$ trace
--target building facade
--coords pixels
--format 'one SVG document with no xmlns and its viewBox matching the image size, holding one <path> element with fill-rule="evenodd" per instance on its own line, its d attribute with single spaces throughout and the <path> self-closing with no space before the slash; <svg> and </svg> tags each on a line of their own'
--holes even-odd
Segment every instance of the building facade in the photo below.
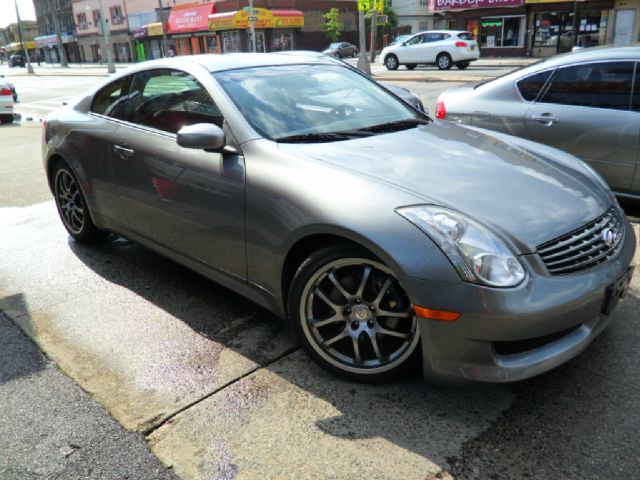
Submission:
<svg viewBox="0 0 640 480">
<path fill-rule="evenodd" d="M 70 0 L 33 0 L 38 32 L 35 39 L 38 57 L 43 61 L 59 63 L 62 55 L 61 49 L 63 48 L 68 62 L 79 62 L 81 59 L 75 37 L 75 24 Z M 63 41 L 61 46 L 59 40 Z"/>
<path fill-rule="evenodd" d="M 398 34 L 412 34 L 417 32 L 439 28 L 436 24 L 437 19 L 433 12 L 429 8 L 429 0 L 389 0 L 388 3 L 395 10 L 398 17 Z"/>
</svg>

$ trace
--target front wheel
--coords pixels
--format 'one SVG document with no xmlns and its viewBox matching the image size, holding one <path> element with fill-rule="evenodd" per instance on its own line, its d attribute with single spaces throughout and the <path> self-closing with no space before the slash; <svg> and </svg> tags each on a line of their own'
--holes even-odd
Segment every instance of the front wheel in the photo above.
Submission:
<svg viewBox="0 0 640 480">
<path fill-rule="evenodd" d="M 418 345 L 420 338 L 418 323 L 407 295 L 401 284 L 389 268 L 363 250 L 346 245 L 318 250 L 304 261 L 295 275 L 290 292 L 288 304 L 290 318 L 303 347 L 312 359 L 322 367 L 341 377 L 360 382 L 378 382 L 392 380 L 414 368 L 419 355 Z"/>
<path fill-rule="evenodd" d="M 398 58 L 395 55 L 391 54 L 386 57 L 384 62 L 387 69 L 390 70 L 397 70 L 399 66 Z"/>
<path fill-rule="evenodd" d="M 447 53 L 442 52 L 438 55 L 436 59 L 436 63 L 439 69 L 442 70 L 447 70 L 451 69 L 452 65 L 452 61 L 451 56 Z"/>
<path fill-rule="evenodd" d="M 97 228 L 92 219 L 84 196 L 79 186 L 78 181 L 68 165 L 64 161 L 59 161 L 55 166 L 53 172 L 53 190 L 56 206 L 60 217 L 65 228 L 74 239 L 80 242 L 91 242 L 105 237 L 107 233 Z"/>
</svg>

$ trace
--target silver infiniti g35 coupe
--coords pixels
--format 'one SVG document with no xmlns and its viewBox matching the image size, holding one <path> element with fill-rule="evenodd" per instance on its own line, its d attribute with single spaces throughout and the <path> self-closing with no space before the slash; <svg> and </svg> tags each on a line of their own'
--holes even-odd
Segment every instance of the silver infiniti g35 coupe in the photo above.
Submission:
<svg viewBox="0 0 640 480">
<path fill-rule="evenodd" d="M 526 140 L 428 118 L 370 79 L 334 61 L 316 56 L 264 54 L 180 57 L 143 63 L 110 77 L 76 103 L 50 115 L 45 124 L 43 147 L 45 169 L 62 221 L 72 238 L 86 243 L 112 232 L 130 238 L 232 289 L 290 321 L 307 353 L 319 364 L 338 375 L 358 381 L 383 381 L 408 370 L 421 359 L 425 377 L 434 381 L 512 382 L 544 372 L 577 355 L 609 324 L 613 310 L 628 287 L 636 241 L 632 228 L 601 176 L 570 154 Z"/>
</svg>

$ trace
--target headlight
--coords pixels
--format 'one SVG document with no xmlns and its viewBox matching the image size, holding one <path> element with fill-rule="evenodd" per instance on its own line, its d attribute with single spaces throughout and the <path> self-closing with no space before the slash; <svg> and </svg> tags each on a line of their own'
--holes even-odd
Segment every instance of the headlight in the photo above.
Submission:
<svg viewBox="0 0 640 480">
<path fill-rule="evenodd" d="M 443 207 L 428 205 L 397 208 L 396 212 L 425 232 L 442 250 L 452 263 L 463 280 L 496 287 L 512 287 L 518 285 L 525 277 L 525 271 L 521 264 L 505 244 L 486 228 L 477 222 L 459 213 Z"/>
</svg>

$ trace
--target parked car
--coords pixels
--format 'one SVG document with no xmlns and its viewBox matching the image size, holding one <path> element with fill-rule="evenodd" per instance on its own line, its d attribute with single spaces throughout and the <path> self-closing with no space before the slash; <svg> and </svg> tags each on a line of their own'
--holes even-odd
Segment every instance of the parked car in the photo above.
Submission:
<svg viewBox="0 0 640 480">
<path fill-rule="evenodd" d="M 354 58 L 358 56 L 358 50 L 356 46 L 348 42 L 336 42 L 338 43 L 333 43 L 326 49 L 322 53 L 328 54 L 338 58 L 350 57 Z"/>
<path fill-rule="evenodd" d="M 13 122 L 14 117 L 13 113 L 14 104 L 13 93 L 4 78 L 0 78 L 0 123 L 9 123 Z"/>
<path fill-rule="evenodd" d="M 0 80 L 4 81 L 4 82 L 9 88 L 11 90 L 14 102 L 18 102 L 18 97 L 16 89 L 13 83 L 9 82 L 6 78 L 5 75 L 0 74 Z"/>
<path fill-rule="evenodd" d="M 14 54 L 9 57 L 9 66 L 12 67 L 24 67 L 25 65 L 25 60 L 23 56 L 19 54 Z"/>
<path fill-rule="evenodd" d="M 476 41 L 471 33 L 464 31 L 428 31 L 418 33 L 400 43 L 390 45 L 383 49 L 380 56 L 382 63 L 390 70 L 396 70 L 401 64 L 412 70 L 418 65 L 435 65 L 441 70 L 448 70 L 454 65 L 462 70 L 467 68 L 471 62 L 479 58 L 480 52 Z"/>
<path fill-rule="evenodd" d="M 140 243 L 241 294 L 279 316 L 287 317 L 310 358 L 334 373 L 357 381 L 383 381 L 410 370 L 421 355 L 425 377 L 433 380 L 501 382 L 523 379 L 551 369 L 580 353 L 611 321 L 611 314 L 628 287 L 636 242 L 633 230 L 602 178 L 573 156 L 533 142 L 431 119 L 365 76 L 323 55 L 232 54 L 169 58 L 138 64 L 107 78 L 76 103 L 49 115 L 43 133 L 44 166 L 62 223 L 74 240 L 85 243 L 115 232 Z"/>
<path fill-rule="evenodd" d="M 640 74 L 636 66 L 640 60 L 640 47 L 598 47 L 556 56 L 490 81 L 471 84 L 448 90 L 439 97 L 436 116 L 457 122 L 500 131 L 552 146 L 569 152 L 585 161 L 602 175 L 616 193 L 623 196 L 640 196 L 640 176 L 636 175 L 640 143 Z"/>
</svg>

